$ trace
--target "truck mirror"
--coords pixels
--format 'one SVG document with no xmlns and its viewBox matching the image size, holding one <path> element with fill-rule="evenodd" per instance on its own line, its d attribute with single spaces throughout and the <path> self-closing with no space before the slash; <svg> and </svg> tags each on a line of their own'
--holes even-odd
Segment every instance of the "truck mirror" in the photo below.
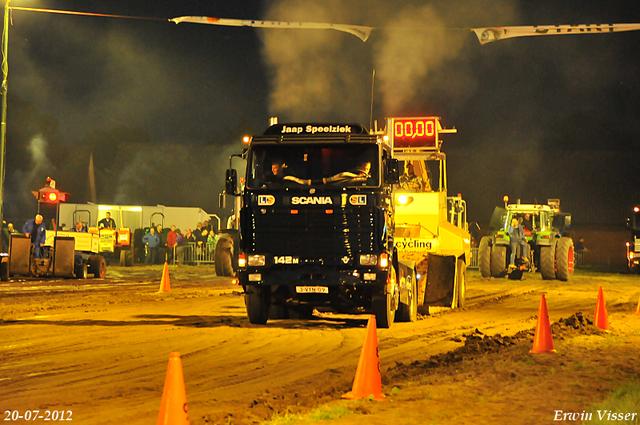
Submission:
<svg viewBox="0 0 640 425">
<path fill-rule="evenodd" d="M 226 172 L 225 190 L 225 194 L 232 195 L 236 195 L 237 181 L 237 171 L 234 169 L 227 169 Z"/>
<path fill-rule="evenodd" d="M 565 215 L 565 227 L 569 228 L 571 225 L 571 215 L 569 214 L 567 215 Z"/>
<path fill-rule="evenodd" d="M 219 196 L 219 208 L 222 209 L 226 209 L 226 197 L 225 193 L 220 193 Z"/>
<path fill-rule="evenodd" d="M 399 163 L 398 159 L 394 158 L 388 158 L 386 164 L 385 183 L 390 184 L 395 184 L 399 183 Z"/>
</svg>

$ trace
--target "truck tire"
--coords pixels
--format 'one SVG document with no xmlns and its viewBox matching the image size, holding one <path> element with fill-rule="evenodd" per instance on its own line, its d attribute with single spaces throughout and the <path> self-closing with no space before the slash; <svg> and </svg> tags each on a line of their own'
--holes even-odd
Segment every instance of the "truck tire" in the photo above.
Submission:
<svg viewBox="0 0 640 425">
<path fill-rule="evenodd" d="M 557 279 L 564 281 L 568 281 L 573 274 L 574 268 L 574 251 L 573 240 L 568 237 L 561 237 L 557 244 L 555 252 L 556 274 Z"/>
<path fill-rule="evenodd" d="M 372 308 L 373 312 L 376 317 L 377 328 L 390 328 L 393 323 L 395 318 L 396 308 L 395 294 L 391 292 L 390 293 L 374 296 L 372 298 Z M 395 281 L 396 277 L 395 267 L 391 267 L 390 274 L 390 278 Z"/>
<path fill-rule="evenodd" d="M 415 271 L 406 277 L 405 285 L 409 286 L 408 287 L 408 305 L 401 302 L 399 304 L 396 318 L 398 322 L 415 322 L 417 319 L 417 284 L 416 280 Z"/>
<path fill-rule="evenodd" d="M 502 277 L 504 276 L 507 264 L 506 263 L 506 246 L 500 245 L 496 245 L 492 247 L 491 256 L 491 275 L 494 277 Z"/>
<path fill-rule="evenodd" d="M 550 246 L 546 246 L 540 247 L 540 269 L 543 279 L 548 280 L 556 278 L 555 263 L 555 245 L 553 239 Z"/>
<path fill-rule="evenodd" d="M 215 270 L 217 276 L 225 276 L 229 277 L 234 275 L 233 264 L 233 240 L 227 235 L 223 235 L 216 244 L 214 254 Z"/>
<path fill-rule="evenodd" d="M 250 323 L 255 324 L 266 324 L 269 318 L 271 303 L 271 298 L 270 288 L 265 288 L 259 287 L 249 286 L 246 288 L 245 301 L 247 313 Z"/>
<path fill-rule="evenodd" d="M 491 246 L 490 244 L 491 238 L 487 236 L 482 237 L 479 245 L 478 254 L 478 263 L 481 274 L 482 277 L 486 278 L 491 276 Z"/>
<path fill-rule="evenodd" d="M 88 269 L 88 273 L 93 275 L 95 278 L 99 278 L 101 279 L 105 278 L 106 272 L 106 262 L 104 257 L 99 255 L 89 256 Z"/>
<path fill-rule="evenodd" d="M 456 308 L 464 308 L 466 295 L 466 263 L 461 259 L 457 260 L 456 274 L 458 283 L 456 288 L 457 299 Z"/>
</svg>

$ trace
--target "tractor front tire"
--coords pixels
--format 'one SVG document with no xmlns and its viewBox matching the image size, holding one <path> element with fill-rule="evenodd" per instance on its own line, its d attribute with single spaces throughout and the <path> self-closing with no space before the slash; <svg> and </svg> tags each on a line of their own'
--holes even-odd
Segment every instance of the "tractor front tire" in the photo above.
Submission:
<svg viewBox="0 0 640 425">
<path fill-rule="evenodd" d="M 482 237 L 479 245 L 478 254 L 478 263 L 481 274 L 483 278 L 491 277 L 491 246 L 490 244 L 491 238 L 487 236 Z"/>
<path fill-rule="evenodd" d="M 494 277 L 502 277 L 505 275 L 506 265 L 506 255 L 507 247 L 502 245 L 495 245 L 491 252 L 491 275 Z"/>
<path fill-rule="evenodd" d="M 229 236 L 225 235 L 220 238 L 216 244 L 214 254 L 215 270 L 217 276 L 234 276 L 233 263 L 233 252 L 234 246 L 233 239 Z"/>
<path fill-rule="evenodd" d="M 543 279 L 547 280 L 556 279 L 555 262 L 555 246 L 554 241 L 551 241 L 551 246 L 544 246 L 540 247 L 540 268 L 541 274 Z"/>
</svg>

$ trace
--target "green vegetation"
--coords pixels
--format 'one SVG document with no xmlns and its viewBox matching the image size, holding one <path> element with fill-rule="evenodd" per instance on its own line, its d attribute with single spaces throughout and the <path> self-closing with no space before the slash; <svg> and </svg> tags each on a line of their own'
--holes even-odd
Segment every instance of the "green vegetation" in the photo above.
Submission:
<svg viewBox="0 0 640 425">
<path fill-rule="evenodd" d="M 640 413 L 640 381 L 633 380 L 627 383 L 617 389 L 610 394 L 609 398 L 588 408 L 587 412 L 591 414 L 591 420 L 587 421 L 583 421 L 583 424 L 608 424 L 612 422 L 612 415 L 617 415 L 613 422 L 621 424 L 638 424 Z M 622 420 L 618 419 L 620 414 L 622 414 Z M 636 413 L 635 417 L 631 417 L 633 413 Z"/>
</svg>

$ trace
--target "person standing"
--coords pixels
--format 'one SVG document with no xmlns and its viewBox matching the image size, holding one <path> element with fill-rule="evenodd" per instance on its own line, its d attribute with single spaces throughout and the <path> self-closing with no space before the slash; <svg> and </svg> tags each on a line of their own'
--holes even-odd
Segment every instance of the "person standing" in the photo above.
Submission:
<svg viewBox="0 0 640 425">
<path fill-rule="evenodd" d="M 110 212 L 106 212 L 106 217 L 99 221 L 98 224 L 98 228 L 101 229 L 109 229 L 116 230 L 116 225 L 115 221 L 111 216 Z"/>
<path fill-rule="evenodd" d="M 149 233 L 142 238 L 142 242 L 144 243 L 147 248 L 147 255 L 145 261 L 145 265 L 151 265 L 155 264 L 156 258 L 158 254 L 158 249 L 161 243 L 160 239 L 156 233 L 154 227 L 151 227 Z"/>
<path fill-rule="evenodd" d="M 524 231 L 522 227 L 519 223 L 517 218 L 513 217 L 511 227 L 510 225 L 508 229 L 508 233 L 510 238 L 510 244 L 511 250 L 510 263 L 509 267 L 515 267 L 515 259 L 517 247 L 519 244 L 521 247 L 521 254 L 523 259 L 526 259 L 528 256 L 528 246 Z"/>
<path fill-rule="evenodd" d="M 46 230 L 45 226 L 43 222 L 43 215 L 37 214 L 34 219 L 27 221 L 23 227 L 23 233 L 29 238 L 30 238 L 33 246 L 34 258 L 43 258 L 43 249 L 46 239 Z"/>
<path fill-rule="evenodd" d="M 166 239 L 167 249 L 167 260 L 169 264 L 173 263 L 175 257 L 176 237 L 177 237 L 176 230 L 176 226 L 172 225 L 169 232 L 168 231 Z"/>
<path fill-rule="evenodd" d="M 176 233 L 176 237 L 175 241 L 177 261 L 178 265 L 183 264 L 184 260 L 185 241 L 185 237 L 181 233 L 180 229 L 177 229 L 175 233 Z"/>
</svg>

